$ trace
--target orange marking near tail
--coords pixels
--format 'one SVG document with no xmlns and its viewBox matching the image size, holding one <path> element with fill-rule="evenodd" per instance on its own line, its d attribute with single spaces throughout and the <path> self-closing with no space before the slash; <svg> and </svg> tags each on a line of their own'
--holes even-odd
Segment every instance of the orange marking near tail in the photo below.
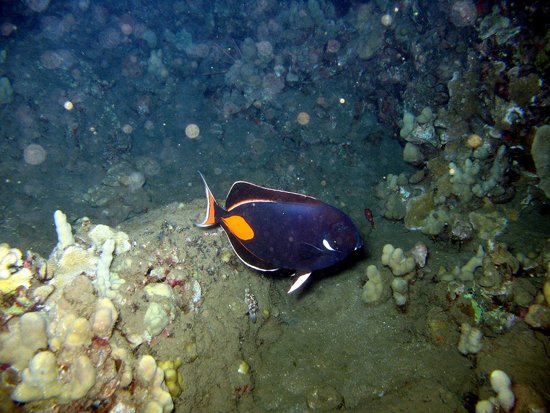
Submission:
<svg viewBox="0 0 550 413">
<path fill-rule="evenodd" d="M 254 238 L 254 231 L 244 218 L 236 215 L 237 216 L 231 216 L 221 219 L 227 227 L 230 232 L 238 238 L 244 241 Z"/>
<path fill-rule="evenodd" d="M 212 225 L 216 223 L 215 216 L 215 203 L 216 203 L 215 199 L 210 191 L 208 191 L 208 212 L 207 210 L 208 215 L 203 223 L 205 225 Z"/>
</svg>

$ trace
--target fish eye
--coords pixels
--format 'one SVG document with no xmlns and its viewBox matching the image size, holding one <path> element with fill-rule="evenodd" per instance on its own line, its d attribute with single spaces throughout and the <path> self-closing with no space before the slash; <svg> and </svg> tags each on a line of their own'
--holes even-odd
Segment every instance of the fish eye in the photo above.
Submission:
<svg viewBox="0 0 550 413">
<path fill-rule="evenodd" d="M 338 250 L 333 247 L 336 246 L 336 240 L 334 240 L 331 242 L 330 243 L 327 239 L 323 239 L 323 241 L 322 242 L 324 247 L 328 250 L 333 251 L 335 251 Z"/>
</svg>

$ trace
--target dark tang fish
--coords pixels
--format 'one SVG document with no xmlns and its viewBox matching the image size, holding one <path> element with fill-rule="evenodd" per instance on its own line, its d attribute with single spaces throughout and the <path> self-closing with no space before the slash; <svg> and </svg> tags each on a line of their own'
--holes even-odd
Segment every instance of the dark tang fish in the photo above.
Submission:
<svg viewBox="0 0 550 413">
<path fill-rule="evenodd" d="M 344 259 L 352 252 L 362 247 L 362 242 L 356 227 L 348 216 L 338 209 L 309 196 L 278 190 L 270 189 L 242 181 L 235 182 L 229 192 L 224 209 L 217 204 L 202 174 L 207 198 L 207 209 L 205 219 L 196 226 L 207 227 L 220 224 L 225 231 L 236 254 L 245 264 L 257 270 L 266 271 L 275 271 L 280 269 L 295 270 L 296 280 L 288 292 L 293 292 L 305 282 L 313 271 L 328 267 Z"/>
</svg>

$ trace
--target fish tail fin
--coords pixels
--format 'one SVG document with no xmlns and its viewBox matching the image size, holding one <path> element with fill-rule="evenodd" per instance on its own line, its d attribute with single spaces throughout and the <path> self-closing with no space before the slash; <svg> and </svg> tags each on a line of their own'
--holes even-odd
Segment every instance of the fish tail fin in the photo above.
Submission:
<svg viewBox="0 0 550 413">
<path fill-rule="evenodd" d="M 195 224 L 196 226 L 204 228 L 205 227 L 209 227 L 215 225 L 219 222 L 220 213 L 222 209 L 217 203 L 212 193 L 209 188 L 205 179 L 203 175 L 199 172 L 204 184 L 207 201 L 206 215 L 203 221 Z"/>
</svg>

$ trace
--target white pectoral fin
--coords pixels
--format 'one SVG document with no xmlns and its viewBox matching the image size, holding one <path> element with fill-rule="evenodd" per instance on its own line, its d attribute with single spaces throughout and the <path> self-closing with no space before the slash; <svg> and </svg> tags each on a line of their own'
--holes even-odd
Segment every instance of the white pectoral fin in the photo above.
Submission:
<svg viewBox="0 0 550 413">
<path fill-rule="evenodd" d="M 298 289 L 304 284 L 311 274 L 311 272 L 306 272 L 308 273 L 296 273 L 297 277 L 295 282 L 293 283 L 291 287 L 287 293 L 289 294 L 292 293 Z"/>
</svg>

